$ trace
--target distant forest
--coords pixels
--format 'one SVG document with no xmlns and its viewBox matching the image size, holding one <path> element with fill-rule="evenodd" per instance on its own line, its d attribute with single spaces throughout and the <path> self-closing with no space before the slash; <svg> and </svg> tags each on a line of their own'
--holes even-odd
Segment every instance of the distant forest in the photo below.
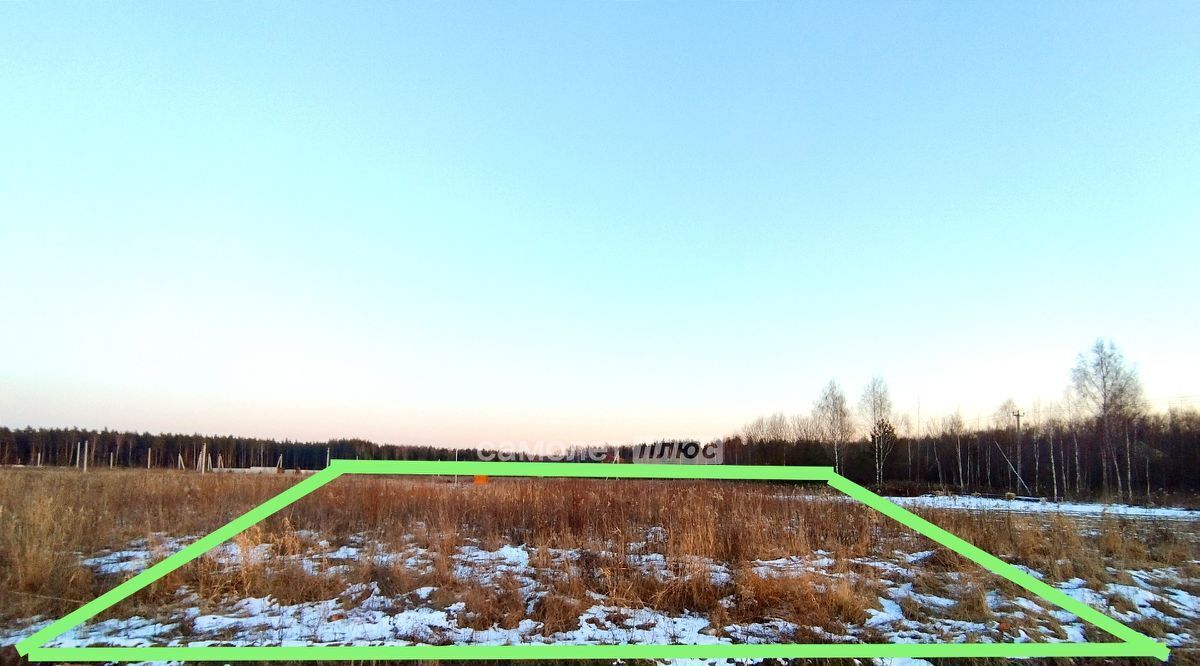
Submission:
<svg viewBox="0 0 1200 666">
<path fill-rule="evenodd" d="M 846 443 L 839 452 L 840 473 L 866 486 L 899 488 L 906 483 L 916 490 L 938 488 L 963 492 L 1005 493 L 1051 497 L 1091 497 L 1101 495 L 1141 502 L 1168 491 L 1200 491 L 1200 412 L 1192 410 L 1143 415 L 1131 422 L 1128 441 L 1122 436 L 1115 448 L 1106 448 L 1096 428 L 1085 422 L 1051 418 L 1023 426 L 1019 443 L 1014 425 L 959 431 L 943 429 L 917 437 L 883 433 L 884 458 L 882 484 L 876 480 L 874 441 L 863 438 Z M 283 469 L 321 469 L 328 453 L 333 458 L 392 460 L 477 460 L 477 450 L 426 446 L 381 445 L 362 440 L 332 440 L 325 442 L 280 441 L 240 437 L 37 428 L 13 429 L 0 427 L 0 464 L 36 465 L 55 466 L 75 466 L 80 443 L 87 442 L 88 465 L 93 468 L 115 465 L 125 467 L 176 467 L 181 458 L 187 468 L 193 469 L 205 443 L 213 467 L 218 459 L 226 467 L 275 466 L 281 456 Z M 799 432 L 790 421 L 769 417 L 748 426 L 745 433 L 723 438 L 726 464 L 834 466 L 833 445 Z M 631 461 L 631 450 L 624 446 L 617 455 Z"/>
<path fill-rule="evenodd" d="M 765 464 L 832 464 L 846 477 L 866 485 L 902 491 L 904 486 L 1037 497 L 1096 497 L 1152 502 L 1159 496 L 1182 491 L 1193 495 L 1200 487 L 1200 411 L 1175 407 L 1164 413 L 1149 412 L 1137 374 L 1111 342 L 1098 341 L 1085 353 L 1079 354 L 1061 403 L 1020 407 L 1010 400 L 1001 404 L 987 423 L 967 427 L 959 414 L 925 419 L 914 426 L 906 416 L 895 416 L 885 382 L 877 376 L 865 387 L 855 409 L 849 408 L 846 396 L 834 380 L 827 385 L 809 413 L 759 418 L 726 442 L 726 460 Z"/>
<path fill-rule="evenodd" d="M 1111 343 L 1100 342 L 1079 357 L 1064 404 L 1024 411 L 1010 401 L 1003 403 L 988 424 L 968 428 L 958 415 L 929 419 L 916 428 L 893 414 L 885 382 L 877 377 L 868 384 L 854 410 L 835 381 L 828 384 L 808 414 L 763 416 L 736 433 L 722 439 L 726 464 L 831 466 L 858 483 L 890 492 L 913 492 L 940 489 L 960 492 L 1060 498 L 1104 497 L 1135 502 L 1155 502 L 1170 494 L 1200 492 L 1200 412 L 1193 408 L 1154 413 L 1145 410 L 1137 377 Z M 210 466 L 241 467 L 257 466 L 312 470 L 324 467 L 327 458 L 398 460 L 478 460 L 479 450 L 443 447 L 382 445 L 359 439 L 304 442 L 192 434 L 158 434 L 55 428 L 0 429 L 0 465 L 76 466 L 85 450 L 88 467 L 196 468 L 202 450 L 207 452 Z M 631 461 L 631 447 L 609 448 L 607 454 Z"/>
<path fill-rule="evenodd" d="M 1138 503 L 1161 501 L 1164 494 L 1200 492 L 1200 410 L 1175 408 L 1167 413 L 1142 414 L 1121 425 L 1119 435 L 1106 441 L 1096 422 L 1052 416 L 1022 424 L 1019 437 L 1014 423 L 967 430 L 938 426 L 917 436 L 902 436 L 887 428 L 846 444 L 841 450 L 840 473 L 864 485 L 902 493 L 907 485 L 914 490 L 941 489 L 962 493 L 1010 494 L 1051 498 L 1110 498 Z M 780 423 L 773 417 L 748 425 L 746 434 L 725 439 L 726 462 L 774 465 L 833 465 L 832 445 L 806 435 L 779 437 L 770 431 Z M 882 448 L 882 479 L 877 472 L 876 445 Z"/>
</svg>

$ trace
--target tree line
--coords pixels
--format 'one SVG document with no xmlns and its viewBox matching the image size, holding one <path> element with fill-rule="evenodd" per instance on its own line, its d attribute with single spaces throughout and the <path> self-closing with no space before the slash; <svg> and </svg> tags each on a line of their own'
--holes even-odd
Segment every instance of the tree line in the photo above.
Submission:
<svg viewBox="0 0 1200 666">
<path fill-rule="evenodd" d="M 472 449 L 457 449 L 429 446 L 389 446 L 358 439 L 338 439 L 315 442 L 191 434 L 152 434 L 70 428 L 35 428 L 13 429 L 0 426 L 0 465 L 80 466 L 84 458 L 90 468 L 113 466 L 151 468 L 196 468 L 201 451 L 208 453 L 208 467 L 278 467 L 285 470 L 299 469 L 312 470 L 324 468 L 328 458 L 388 460 L 434 460 L 475 459 L 477 453 Z"/>
<path fill-rule="evenodd" d="M 857 483 L 893 490 L 940 488 L 961 492 L 1006 493 L 1057 498 L 1099 496 L 1146 502 L 1165 492 L 1200 492 L 1200 411 L 1176 408 L 1164 413 L 1148 412 L 1137 376 L 1111 342 L 1099 341 L 1075 363 L 1065 401 L 1055 405 L 1035 405 L 1023 410 L 1010 400 L 1001 404 L 988 423 L 967 427 L 959 413 L 925 420 L 917 427 L 894 410 L 886 382 L 877 376 L 868 383 L 854 407 L 836 381 L 829 381 L 806 414 L 763 416 L 722 440 L 726 464 L 794 465 L 830 466 Z M 83 457 L 89 467 L 195 468 L 203 451 L 209 466 L 321 469 L 329 458 L 389 460 L 478 460 L 480 450 L 444 447 L 382 445 L 356 438 L 314 442 L 190 434 L 159 434 L 55 428 L 0 429 L 0 465 L 81 466 Z M 605 455 L 574 458 L 579 460 L 632 459 L 632 447 L 603 447 Z"/>
<path fill-rule="evenodd" d="M 1008 493 L 1046 497 L 1104 496 L 1132 501 L 1148 500 L 1163 492 L 1200 490 L 1200 410 L 1173 408 L 1164 413 L 1149 412 L 1137 374 L 1112 343 L 1099 340 L 1077 359 L 1062 403 L 1019 408 L 1011 399 L 1001 404 L 988 422 L 968 428 L 959 413 L 926 420 L 914 427 L 907 416 L 895 414 L 885 381 L 877 377 L 868 382 L 854 408 L 836 381 L 827 383 L 808 414 L 762 416 L 725 440 L 727 456 L 741 456 L 756 464 L 827 464 L 855 481 L 880 486 L 904 483 L 970 492 Z"/>
</svg>

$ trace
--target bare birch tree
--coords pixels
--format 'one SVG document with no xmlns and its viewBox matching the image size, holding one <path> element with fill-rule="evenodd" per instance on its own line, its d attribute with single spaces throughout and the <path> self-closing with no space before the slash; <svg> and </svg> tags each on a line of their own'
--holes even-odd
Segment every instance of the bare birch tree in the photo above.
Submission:
<svg viewBox="0 0 1200 666">
<path fill-rule="evenodd" d="M 960 412 L 956 411 L 955 413 L 943 419 L 942 427 L 944 432 L 949 436 L 954 438 L 955 444 L 957 470 L 960 493 L 965 491 L 965 485 L 963 473 L 962 436 L 965 428 Z"/>
<path fill-rule="evenodd" d="M 841 448 L 853 437 L 853 424 L 845 395 L 835 380 L 830 380 L 815 403 L 813 409 L 813 420 L 820 435 L 821 441 L 831 444 L 834 452 L 835 471 L 841 474 Z"/>
<path fill-rule="evenodd" d="M 892 404 L 886 383 L 881 377 L 876 376 L 872 378 L 865 388 L 859 402 L 859 410 L 866 421 L 874 453 L 876 477 L 876 483 L 881 485 L 883 476 L 882 469 L 886 455 L 884 450 L 888 443 L 885 433 L 892 428 L 891 424 Z M 881 427 L 886 424 L 886 428 Z"/>
<path fill-rule="evenodd" d="M 1073 391 L 1080 403 L 1087 407 L 1100 437 L 1102 452 L 1113 464 L 1118 494 L 1122 491 L 1121 470 L 1116 446 L 1117 436 L 1125 431 L 1131 420 L 1140 413 L 1142 402 L 1142 387 L 1135 371 L 1126 364 L 1124 358 L 1111 342 L 1098 339 L 1087 354 L 1080 354 L 1076 365 L 1071 374 Z M 1129 442 L 1126 437 L 1126 452 L 1125 486 L 1132 500 L 1132 465 Z M 1106 469 L 1108 463 L 1104 463 L 1101 469 Z"/>
</svg>

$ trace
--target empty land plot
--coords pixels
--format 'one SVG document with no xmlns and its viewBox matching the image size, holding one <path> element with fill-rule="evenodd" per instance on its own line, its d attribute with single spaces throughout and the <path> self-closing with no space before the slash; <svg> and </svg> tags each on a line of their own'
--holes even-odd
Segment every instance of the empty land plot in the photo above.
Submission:
<svg viewBox="0 0 1200 666">
<path fill-rule="evenodd" d="M 253 645 L 741 643 L 1107 641 L 1110 637 L 858 503 L 814 485 L 667 480 L 498 479 L 483 486 L 444 477 L 355 476 L 336 480 L 54 641 L 49 646 Z M 1081 524 L 1057 512 L 1033 515 L 920 509 L 926 517 L 1123 621 L 1176 646 L 1190 646 L 1197 631 L 1197 546 L 1179 525 L 1113 518 Z M 131 498 L 101 511 L 112 523 L 103 539 L 75 545 L 71 570 L 84 573 L 78 598 L 90 598 L 287 486 L 289 478 L 250 479 L 179 474 L 113 473 L 90 476 L 92 484 L 124 484 Z M 54 618 L 10 612 L 6 631 L 15 640 Z M 209 502 L 224 502 L 223 520 L 197 518 L 197 508 Z M 51 473 L 64 489 L 79 475 Z M 172 505 L 172 491 L 186 500 Z"/>
</svg>

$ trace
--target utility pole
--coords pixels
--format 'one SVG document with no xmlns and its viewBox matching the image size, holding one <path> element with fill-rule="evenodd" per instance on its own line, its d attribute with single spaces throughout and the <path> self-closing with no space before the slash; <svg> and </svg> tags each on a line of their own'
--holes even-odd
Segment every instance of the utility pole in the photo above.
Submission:
<svg viewBox="0 0 1200 666">
<path fill-rule="evenodd" d="M 1018 409 L 1012 413 L 1016 420 L 1016 474 L 1019 480 L 1024 484 L 1022 477 L 1022 464 L 1021 441 L 1021 418 L 1026 414 Z M 1028 491 L 1028 486 L 1025 487 Z"/>
</svg>

